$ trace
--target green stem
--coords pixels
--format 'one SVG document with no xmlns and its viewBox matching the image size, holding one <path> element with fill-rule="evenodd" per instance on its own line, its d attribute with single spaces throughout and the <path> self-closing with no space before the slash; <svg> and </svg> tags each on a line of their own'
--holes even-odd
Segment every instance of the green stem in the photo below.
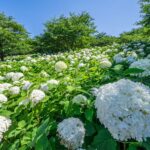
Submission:
<svg viewBox="0 0 150 150">
<path fill-rule="evenodd" d="M 123 150 L 126 150 L 126 143 L 123 143 Z"/>
</svg>

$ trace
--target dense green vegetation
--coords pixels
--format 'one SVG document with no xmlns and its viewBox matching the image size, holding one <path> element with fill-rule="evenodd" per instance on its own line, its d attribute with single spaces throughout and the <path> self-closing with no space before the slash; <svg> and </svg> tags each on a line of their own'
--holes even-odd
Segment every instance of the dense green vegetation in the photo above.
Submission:
<svg viewBox="0 0 150 150">
<path fill-rule="evenodd" d="M 0 62 L 0 67 L 1 71 L 0 76 L 0 90 L 2 94 L 0 95 L 1 105 L 0 114 L 11 119 L 11 123 L 8 123 L 4 137 L 1 142 L 0 149 L 21 150 L 29 150 L 33 149 L 38 150 L 62 150 L 66 149 L 60 141 L 57 130 L 59 123 L 65 119 L 71 117 L 79 118 L 84 123 L 85 133 L 84 142 L 81 148 L 88 150 L 125 150 L 136 149 L 134 150 L 144 149 L 149 150 L 149 140 L 138 142 L 133 139 L 126 141 L 120 141 L 113 138 L 106 128 L 100 122 L 97 118 L 97 112 L 95 108 L 95 101 L 96 97 L 93 94 L 92 90 L 108 83 L 112 83 L 124 78 L 129 79 L 135 82 L 140 82 L 150 87 L 150 70 L 148 69 L 150 66 L 149 54 L 150 46 L 146 43 L 134 42 L 123 45 L 115 44 L 109 46 L 86 49 L 61 53 L 54 55 L 34 55 L 7 57 L 7 62 Z M 147 63 L 137 65 L 137 68 L 129 68 L 132 63 L 140 60 L 145 58 Z M 72 131 L 68 130 L 65 134 L 69 134 Z M 132 74 L 136 74 L 136 78 L 132 75 Z M 126 94 L 130 96 L 132 94 L 128 93 Z M 129 87 L 122 86 L 126 89 Z M 143 70 L 145 71 L 141 77 Z M 109 94 L 112 91 L 108 91 Z M 144 93 L 140 93 L 141 96 Z M 140 124 L 140 121 L 136 125 Z M 6 96 L 4 101 L 4 96 Z"/>
<path fill-rule="evenodd" d="M 150 1 L 148 0 L 140 0 L 141 11 L 142 15 L 142 20 L 138 23 L 145 27 L 148 27 L 149 29 L 150 25 L 150 8 L 149 10 L 150 6 Z"/>
<path fill-rule="evenodd" d="M 5 16 L 2 12 L 0 15 L 0 59 L 1 57 L 0 67 L 0 150 L 95 150 L 150 150 L 150 35 L 150 7 L 149 0 L 140 0 L 142 19 L 138 22 L 139 28 L 123 33 L 118 37 L 110 36 L 105 33 L 98 33 L 91 17 L 88 13 L 84 12 L 80 14 L 71 14 L 67 17 L 63 16 L 56 18 L 45 23 L 45 28 L 42 34 L 30 40 L 29 35 L 22 25 L 19 24 L 10 17 Z"/>
<path fill-rule="evenodd" d="M 29 53 L 31 50 L 30 40 L 29 39 L 28 34 L 24 27 L 16 22 L 17 21 L 14 21 L 12 17 L 8 17 L 2 13 L 0 13 L 0 56 L 1 60 L 4 60 L 4 57 L 8 55 L 15 54 L 22 54 Z"/>
<path fill-rule="evenodd" d="M 89 47 L 89 46 L 93 39 L 94 38 L 95 28 L 94 24 L 92 20 L 93 20 L 88 13 L 83 12 L 83 13 L 78 15 L 72 14 L 68 17 L 61 16 L 60 18 L 54 19 L 50 21 L 48 21 L 45 25 L 45 29 L 43 34 L 37 37 L 36 36 L 35 42 L 36 40 L 35 49 L 39 52 L 55 52 L 64 51 L 73 50 L 81 48 Z"/>
<path fill-rule="evenodd" d="M 131 31 L 123 33 L 120 35 L 120 39 L 122 43 L 126 42 L 135 41 L 145 41 L 150 42 L 150 35 L 149 37 L 150 33 L 150 1 L 148 0 L 140 0 L 139 3 L 140 1 L 141 11 L 141 15 L 142 19 L 136 23 L 139 25 L 139 28 L 131 30 Z"/>
</svg>

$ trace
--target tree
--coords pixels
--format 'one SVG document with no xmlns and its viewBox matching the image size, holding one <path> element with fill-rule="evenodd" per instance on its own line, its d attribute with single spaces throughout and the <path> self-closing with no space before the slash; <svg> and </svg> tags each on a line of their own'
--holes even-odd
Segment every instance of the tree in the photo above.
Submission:
<svg viewBox="0 0 150 150">
<path fill-rule="evenodd" d="M 139 0 L 140 4 L 141 12 L 141 17 L 142 17 L 141 21 L 140 21 L 136 24 L 140 25 L 140 27 L 136 29 L 132 29 L 131 31 L 122 33 L 123 34 L 120 34 L 119 42 L 123 43 L 130 42 L 141 41 L 148 42 L 149 44 L 150 38 L 149 34 L 150 36 L 150 0 Z"/>
<path fill-rule="evenodd" d="M 95 28 L 93 21 L 93 20 L 89 14 L 85 12 L 82 13 L 76 16 L 74 13 L 71 13 L 69 17 L 62 16 L 56 19 L 46 22 L 45 27 L 44 33 L 41 35 L 35 38 L 35 44 L 36 50 L 40 51 L 41 52 L 56 52 L 60 51 L 75 50 L 73 49 L 88 47 L 92 41 L 94 37 L 93 36 L 96 31 Z"/>
<path fill-rule="evenodd" d="M 140 0 L 141 9 L 142 19 L 139 23 L 140 24 L 144 27 L 149 27 L 150 29 L 150 0 Z"/>
<path fill-rule="evenodd" d="M 17 21 L 14 21 L 12 17 L 7 17 L 4 13 L 0 13 L 0 58 L 3 62 L 5 56 L 12 54 L 23 54 L 27 52 L 32 49 L 31 48 L 29 42 L 28 34 L 24 27 L 16 22 Z"/>
</svg>

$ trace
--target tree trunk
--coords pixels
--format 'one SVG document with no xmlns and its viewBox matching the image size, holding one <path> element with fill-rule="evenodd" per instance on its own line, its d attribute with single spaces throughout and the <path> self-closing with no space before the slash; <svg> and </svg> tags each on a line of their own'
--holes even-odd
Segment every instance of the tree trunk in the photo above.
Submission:
<svg viewBox="0 0 150 150">
<path fill-rule="evenodd" d="M 0 41 L 0 60 L 3 61 L 4 61 L 4 53 L 2 41 Z"/>
<path fill-rule="evenodd" d="M 4 61 L 4 52 L 2 51 L 0 51 L 0 57 L 1 61 Z"/>
</svg>

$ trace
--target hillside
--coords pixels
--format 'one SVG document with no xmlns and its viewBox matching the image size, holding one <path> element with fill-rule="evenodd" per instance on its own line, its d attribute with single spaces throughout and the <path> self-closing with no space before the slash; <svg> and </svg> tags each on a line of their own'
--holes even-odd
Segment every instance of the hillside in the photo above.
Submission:
<svg viewBox="0 0 150 150">
<path fill-rule="evenodd" d="M 137 42 L 123 45 L 115 44 L 109 46 L 78 50 L 77 52 L 72 51 L 63 53 L 59 53 L 55 55 L 28 55 L 7 57 L 5 62 L 0 62 L 0 102 L 1 106 L 0 115 L 1 113 L 0 122 L 1 141 L 0 149 L 21 150 L 31 149 L 42 150 L 50 149 L 55 150 L 62 150 L 66 148 L 71 149 L 77 149 L 80 147 L 91 150 L 102 149 L 116 150 L 118 146 L 122 150 L 125 145 L 129 150 L 133 148 L 144 147 L 149 150 L 148 142 L 141 142 L 150 136 L 149 112 L 150 98 L 150 45 Z M 121 143 L 125 140 L 131 140 L 131 142 L 125 143 Z M 127 105 L 130 100 L 131 106 Z M 138 133 L 132 131 L 136 129 Z M 138 143 L 131 139 L 139 141 Z M 140 131 L 137 130 L 142 127 Z"/>
</svg>

